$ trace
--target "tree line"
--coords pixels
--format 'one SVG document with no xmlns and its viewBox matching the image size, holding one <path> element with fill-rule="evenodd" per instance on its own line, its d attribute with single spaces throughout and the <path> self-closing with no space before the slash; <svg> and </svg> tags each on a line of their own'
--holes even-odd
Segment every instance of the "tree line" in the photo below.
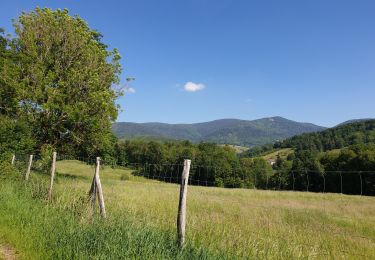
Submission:
<svg viewBox="0 0 375 260">
<path fill-rule="evenodd" d="M 271 166 L 270 162 L 261 157 L 246 158 L 238 156 L 233 148 L 226 146 L 221 146 L 211 143 L 192 144 L 188 141 L 180 142 L 163 142 L 134 140 L 120 141 L 116 147 L 117 163 L 121 165 L 135 165 L 141 168 L 141 175 L 165 177 L 166 172 L 172 175 L 177 183 L 181 168 L 169 166 L 182 165 L 184 159 L 191 159 L 193 167 L 191 171 L 191 178 L 194 184 L 204 184 L 213 186 L 233 188 L 250 188 L 282 190 L 293 190 L 323 192 L 333 192 L 353 194 L 375 195 L 375 145 L 353 145 L 339 151 L 333 151 L 326 153 L 321 153 L 311 150 L 298 150 L 289 154 L 286 158 L 277 157 L 276 163 Z"/>
<path fill-rule="evenodd" d="M 273 172 L 270 164 L 262 158 L 239 158 L 233 148 L 229 146 L 222 146 L 212 143 L 204 143 L 194 144 L 188 141 L 171 141 L 165 142 L 134 140 L 127 140 L 118 142 L 116 147 L 117 163 L 121 165 L 134 165 L 141 166 L 147 173 L 156 176 L 163 176 L 165 171 L 172 171 L 174 179 L 177 183 L 181 169 L 177 167 L 166 169 L 165 167 L 177 166 L 183 164 L 184 159 L 188 159 L 192 160 L 192 167 L 190 173 L 191 179 L 195 180 L 197 184 L 200 183 L 212 186 L 235 188 L 266 188 L 265 183 L 267 178 L 271 177 Z"/>
</svg>

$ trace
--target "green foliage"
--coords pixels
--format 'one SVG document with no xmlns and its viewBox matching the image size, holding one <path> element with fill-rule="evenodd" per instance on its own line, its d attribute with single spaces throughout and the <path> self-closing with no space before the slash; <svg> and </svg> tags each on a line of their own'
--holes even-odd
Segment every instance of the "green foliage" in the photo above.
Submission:
<svg viewBox="0 0 375 260">
<path fill-rule="evenodd" d="M 117 50 L 109 50 L 102 41 L 100 33 L 89 28 L 88 24 L 78 16 L 71 16 L 67 9 L 61 10 L 53 10 L 46 8 L 38 8 L 28 13 L 22 13 L 14 22 L 15 36 L 12 40 L 3 36 L 0 30 L 0 114 L 25 122 L 30 126 L 38 148 L 44 145 L 51 145 L 61 153 L 90 156 L 102 155 L 113 156 L 113 148 L 116 141 L 111 131 L 111 124 L 117 117 L 118 107 L 115 103 L 115 99 L 122 94 L 121 89 L 117 90 L 112 86 L 119 83 L 118 75 L 121 71 L 119 60 L 120 56 Z"/>
<path fill-rule="evenodd" d="M 274 166 L 275 173 L 271 179 L 271 186 L 287 189 L 300 190 L 335 192 L 350 194 L 356 194 L 375 195 L 375 145 L 371 144 L 363 145 L 354 145 L 338 150 L 334 150 L 322 153 L 312 150 L 298 150 L 291 156 L 286 159 L 279 158 Z"/>
<path fill-rule="evenodd" d="M 273 171 L 271 166 L 267 161 L 262 158 L 245 158 L 241 159 L 242 166 L 244 173 L 245 182 L 244 184 L 246 188 L 251 188 L 255 187 L 258 188 L 265 189 L 272 186 L 268 186 L 268 182 L 269 178 L 273 176 Z"/>
<path fill-rule="evenodd" d="M 199 184 L 230 188 L 284 189 L 289 190 L 339 192 L 351 194 L 361 194 L 360 179 L 357 171 L 373 171 L 369 173 L 363 173 L 362 194 L 370 195 L 375 193 L 373 183 L 375 183 L 375 155 L 373 146 L 353 146 L 347 149 L 343 149 L 339 154 L 323 153 L 312 150 L 298 150 L 283 157 L 278 155 L 273 166 L 265 159 L 260 157 L 250 158 L 243 158 L 236 156 L 235 150 L 228 146 L 220 146 L 208 143 L 193 144 L 189 142 L 170 142 L 164 143 L 151 141 L 147 142 L 138 140 L 121 142 L 117 145 L 118 163 L 122 165 L 133 165 L 137 168 L 136 175 L 145 175 L 162 180 L 166 173 L 173 175 L 171 181 L 178 182 L 182 169 L 183 159 L 191 159 L 193 166 L 190 171 L 192 184 Z M 343 179 L 343 190 L 341 186 L 340 171 L 354 171 L 346 174 Z"/>
<path fill-rule="evenodd" d="M 325 151 L 342 148 L 351 145 L 373 143 L 375 142 L 375 120 L 367 120 L 343 125 L 320 132 L 304 134 L 287 139 L 280 143 L 276 143 L 273 148 L 292 148 L 300 150 L 306 150 Z"/>
<path fill-rule="evenodd" d="M 0 155 L 0 182 L 2 182 L 6 180 L 21 180 L 21 174 L 15 167 L 11 165 L 12 154 L 8 152 L 5 153 L 1 154 Z"/>
<path fill-rule="evenodd" d="M 288 154 L 287 158 L 279 158 L 274 168 L 276 172 L 271 178 L 271 187 L 276 187 L 286 189 L 291 189 L 315 191 L 343 192 L 350 194 L 365 194 L 370 195 L 375 194 L 375 165 L 374 160 L 375 154 L 374 150 L 375 140 L 375 120 L 363 120 L 345 124 L 320 132 L 299 135 L 271 145 L 253 148 L 241 155 L 241 157 L 251 157 L 269 154 L 282 148 L 294 149 L 294 152 Z"/>
<path fill-rule="evenodd" d="M 48 175 L 51 168 L 53 152 L 55 151 L 52 145 L 44 145 L 41 147 L 40 154 L 40 159 L 35 162 L 36 166 L 35 168 L 40 172 Z"/>
<path fill-rule="evenodd" d="M 18 107 L 17 88 L 16 88 L 18 81 L 18 69 L 15 63 L 16 61 L 16 56 L 10 48 L 11 44 L 11 40 L 3 35 L 5 31 L 0 28 L 0 115 L 15 116 L 17 112 Z"/>
<path fill-rule="evenodd" d="M 336 170 L 349 171 L 360 169 L 363 171 L 375 171 L 375 144 L 363 145 L 355 145 L 342 149 L 338 154 L 337 152 L 333 153 L 325 153 L 320 160 L 324 166 L 326 170 L 332 171 Z"/>
<path fill-rule="evenodd" d="M 272 144 L 267 144 L 260 146 L 256 146 L 252 147 L 247 151 L 246 151 L 239 155 L 242 157 L 258 157 L 267 154 L 271 153 L 274 149 L 274 145 Z"/>
<path fill-rule="evenodd" d="M 328 152 L 323 155 L 320 159 L 321 164 L 323 165 L 327 172 L 327 176 L 332 175 L 332 182 L 339 179 L 342 180 L 343 187 L 342 188 L 345 192 L 351 194 L 357 194 L 361 189 L 364 194 L 375 195 L 375 144 L 361 145 L 354 145 L 343 149 L 338 153 Z M 334 183 L 329 182 L 328 185 L 331 189 L 340 192 L 341 188 L 334 185 Z M 357 179 L 362 178 L 362 188 L 360 183 Z"/>
<path fill-rule="evenodd" d="M 0 181 L 9 180 L 17 180 L 17 181 L 21 180 L 21 175 L 19 171 L 8 162 L 4 161 L 0 161 L 0 170 L 1 168 L 0 175 Z"/>
<path fill-rule="evenodd" d="M 30 128 L 27 123 L 21 120 L 17 120 L 9 118 L 4 116 L 0 116 L 0 154 L 8 152 L 12 154 L 27 154 L 34 150 L 35 145 L 35 141 L 32 135 L 32 132 Z"/>
<path fill-rule="evenodd" d="M 360 144 L 375 143 L 375 120 L 364 120 L 362 121 L 356 121 L 352 123 L 342 125 L 319 132 L 307 133 L 291 137 L 277 143 L 253 147 L 240 155 L 243 157 L 252 157 L 261 156 L 270 153 L 275 150 L 282 148 L 292 148 L 298 150 L 328 151 L 335 149 L 339 149 L 351 145 Z"/>
<path fill-rule="evenodd" d="M 272 167 L 263 159 L 250 160 L 251 162 L 242 161 L 238 158 L 234 149 L 228 146 L 219 146 L 215 144 L 207 143 L 193 144 L 188 141 L 180 142 L 168 142 L 164 143 L 152 141 L 146 142 L 138 140 L 132 141 L 128 140 L 117 144 L 118 163 L 121 165 L 133 164 L 144 167 L 151 176 L 159 176 L 167 172 L 173 171 L 173 180 L 177 181 L 180 177 L 182 166 L 184 159 L 191 159 L 194 166 L 190 172 L 191 178 L 207 184 L 222 187 L 234 188 L 245 187 L 251 188 L 255 187 L 262 188 L 266 188 L 266 180 L 272 173 Z M 244 178 L 245 175 L 249 177 Z"/>
</svg>

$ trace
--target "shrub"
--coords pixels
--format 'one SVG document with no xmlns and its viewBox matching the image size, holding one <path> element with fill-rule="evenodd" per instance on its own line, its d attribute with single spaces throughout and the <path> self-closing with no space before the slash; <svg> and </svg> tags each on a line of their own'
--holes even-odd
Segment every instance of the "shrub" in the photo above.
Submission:
<svg viewBox="0 0 375 260">
<path fill-rule="evenodd" d="M 20 180 L 22 177 L 21 173 L 12 165 L 11 164 L 11 157 L 7 156 L 6 157 L 4 153 L 3 155 L 0 156 L 0 181 L 7 180 Z"/>
<path fill-rule="evenodd" d="M 48 144 L 47 145 L 43 145 L 41 148 L 40 159 L 36 161 L 35 165 L 37 170 L 44 174 L 49 174 L 52 162 L 52 157 L 54 150 L 53 146 Z"/>
</svg>

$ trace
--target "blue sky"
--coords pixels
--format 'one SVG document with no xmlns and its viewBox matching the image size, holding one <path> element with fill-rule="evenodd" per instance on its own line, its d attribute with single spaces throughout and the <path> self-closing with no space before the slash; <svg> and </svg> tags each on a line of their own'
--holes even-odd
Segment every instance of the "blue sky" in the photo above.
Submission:
<svg viewBox="0 0 375 260">
<path fill-rule="evenodd" d="M 78 14 L 92 26 L 104 35 L 104 42 L 112 48 L 117 47 L 122 55 L 124 71 L 121 77 L 123 84 L 128 76 L 137 78 L 129 85 L 136 93 L 128 93 L 117 101 L 123 107 L 117 121 L 186 123 L 207 121 L 222 118 L 254 119 L 272 116 L 281 116 L 297 121 L 310 122 L 329 127 L 351 118 L 375 117 L 375 1 L 356 0 L 270 1 L 199 0 L 171 1 L 158 0 L 116 1 L 12 1 L 0 5 L 0 26 L 12 33 L 11 19 L 16 17 L 23 11 L 30 11 L 35 7 L 68 8 L 71 14 Z"/>
</svg>

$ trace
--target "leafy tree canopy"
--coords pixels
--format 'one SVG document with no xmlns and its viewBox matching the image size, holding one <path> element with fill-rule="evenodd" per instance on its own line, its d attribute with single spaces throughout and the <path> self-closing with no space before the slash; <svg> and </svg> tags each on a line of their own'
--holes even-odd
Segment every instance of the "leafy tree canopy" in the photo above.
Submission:
<svg viewBox="0 0 375 260">
<path fill-rule="evenodd" d="M 113 148 L 113 139 L 111 131 L 111 122 L 116 119 L 118 110 L 114 100 L 122 93 L 112 87 L 119 82 L 118 76 L 121 71 L 120 56 L 117 50 L 108 50 L 107 46 L 103 43 L 101 34 L 95 30 L 91 29 L 85 21 L 78 16 L 71 16 L 67 9 L 61 10 L 53 10 L 46 8 L 36 8 L 33 12 L 23 13 L 14 22 L 16 37 L 11 40 L 0 39 L 0 63 L 4 64 L 1 74 L 0 111 L 7 114 L 16 103 L 18 107 L 17 118 L 24 118 L 31 125 L 39 147 L 46 143 L 64 152 L 76 152 L 91 156 Z"/>
</svg>

